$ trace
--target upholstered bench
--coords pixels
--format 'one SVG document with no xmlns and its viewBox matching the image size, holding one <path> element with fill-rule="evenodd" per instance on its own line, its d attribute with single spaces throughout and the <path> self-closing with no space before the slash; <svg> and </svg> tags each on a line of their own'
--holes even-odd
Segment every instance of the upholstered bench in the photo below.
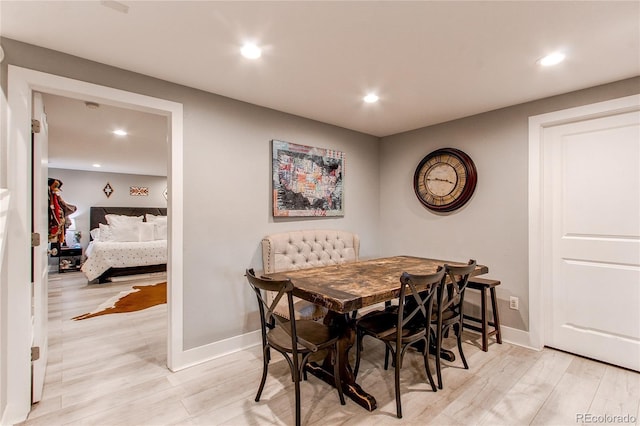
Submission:
<svg viewBox="0 0 640 426">
<path fill-rule="evenodd" d="M 347 231 L 331 230 L 306 230 L 279 233 L 266 236 L 262 240 L 262 256 L 264 273 L 270 273 L 357 261 L 359 256 L 360 241 L 358 235 Z M 297 319 L 319 319 L 324 317 L 327 309 L 310 302 L 295 298 L 294 305 Z M 288 319 L 288 311 L 285 300 L 281 300 L 275 311 L 280 316 Z"/>
</svg>

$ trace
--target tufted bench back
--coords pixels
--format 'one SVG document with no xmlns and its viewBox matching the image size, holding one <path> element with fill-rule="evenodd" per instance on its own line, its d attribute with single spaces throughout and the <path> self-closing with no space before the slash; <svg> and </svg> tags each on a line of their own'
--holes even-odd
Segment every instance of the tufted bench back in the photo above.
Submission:
<svg viewBox="0 0 640 426">
<path fill-rule="evenodd" d="M 262 240 L 262 251 L 263 269 L 265 273 L 277 272 L 356 261 L 359 256 L 360 241 L 358 235 L 347 231 L 331 230 L 304 230 L 280 233 L 267 236 Z M 320 319 L 327 313 L 325 309 L 306 301 L 296 299 L 295 305 L 297 314 L 301 314 L 298 319 Z M 279 315 L 288 318 L 288 310 L 281 299 L 280 305 L 276 310 Z"/>
</svg>

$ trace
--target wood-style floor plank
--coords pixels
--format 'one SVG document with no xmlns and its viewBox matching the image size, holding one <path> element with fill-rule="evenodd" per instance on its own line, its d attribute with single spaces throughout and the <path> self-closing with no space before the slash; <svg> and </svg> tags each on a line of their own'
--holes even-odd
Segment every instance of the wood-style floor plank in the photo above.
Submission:
<svg viewBox="0 0 640 426">
<path fill-rule="evenodd" d="M 134 285 L 165 281 L 162 276 L 124 281 L 103 285 L 88 285 L 81 272 L 51 275 L 49 302 L 49 360 L 42 401 L 34 406 L 24 425 L 288 425 L 293 424 L 293 387 L 286 363 L 275 353 L 261 400 L 253 401 L 262 372 L 261 348 L 255 347 L 173 373 L 166 368 L 167 309 L 163 305 L 132 313 L 106 315 L 74 322 L 71 317 L 91 311 L 102 303 Z M 444 389 L 433 393 L 428 385 L 421 356 L 412 352 L 407 353 L 401 375 L 403 419 L 396 418 L 393 369 L 383 370 L 384 346 L 372 339 L 366 339 L 358 383 L 377 398 L 378 409 L 371 413 L 349 400 L 341 407 L 336 391 L 313 376 L 301 384 L 303 425 L 336 425 L 519 425 L 538 424 L 553 425 L 576 424 L 577 414 L 632 416 L 636 425 L 640 414 L 640 374 L 548 348 L 538 352 L 505 343 L 500 346 L 490 339 L 489 353 L 481 351 L 479 335 L 465 332 L 463 346 L 470 368 L 466 371 L 459 360 L 443 363 Z M 448 339 L 446 346 L 456 351 L 454 339 Z"/>
</svg>

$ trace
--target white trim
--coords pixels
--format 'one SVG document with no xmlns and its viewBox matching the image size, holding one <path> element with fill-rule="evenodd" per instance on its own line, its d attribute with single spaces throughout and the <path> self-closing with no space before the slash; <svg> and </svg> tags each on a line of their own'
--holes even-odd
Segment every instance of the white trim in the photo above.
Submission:
<svg viewBox="0 0 640 426">
<path fill-rule="evenodd" d="M 534 350 L 539 350 L 539 348 L 531 347 L 529 339 L 529 332 L 522 330 L 502 325 L 500 326 L 502 342 L 511 344 L 523 347 Z M 481 332 L 476 330 L 470 330 L 465 329 L 465 331 L 476 335 L 481 337 Z M 489 340 L 490 344 L 493 340 L 490 336 Z M 495 340 L 495 337 L 492 338 Z"/>
<path fill-rule="evenodd" d="M 6 350 L 6 358 L 2 367 L 6 367 L 6 378 L 2 378 L 6 387 L 6 404 L 2 422 L 12 424 L 24 420 L 30 409 L 30 355 L 31 333 L 30 310 L 30 248 L 29 244 L 30 224 L 30 201 L 28 196 L 31 192 L 30 183 L 30 140 L 31 98 L 28 85 L 24 82 L 13 79 L 12 69 L 9 65 L 8 94 L 8 113 L 7 158 L 7 188 L 12 194 L 7 220 L 7 229 L 6 274 L 6 290 L 7 300 L 1 302 L 6 312 L 7 323 L 3 328 L 6 332 L 4 346 Z"/>
<path fill-rule="evenodd" d="M 5 188 L 0 188 L 0 259 L 4 258 L 4 253 L 6 245 L 7 223 L 7 217 L 9 213 L 10 199 L 10 191 Z M 2 270 L 2 266 L 0 263 L 0 271 Z"/>
<path fill-rule="evenodd" d="M 626 97 L 529 117 L 529 296 L 529 346 L 540 350 L 545 345 L 544 326 L 545 311 L 544 294 L 542 283 L 550 279 L 551 265 L 549 256 L 550 248 L 550 224 L 547 219 L 549 206 L 543 204 L 545 200 L 543 150 L 543 137 L 545 128 L 615 114 L 640 110 L 640 94 Z"/>
<path fill-rule="evenodd" d="M 33 90 L 47 93 L 164 115 L 170 123 L 171 140 L 169 147 L 169 194 L 168 207 L 170 212 L 169 249 L 170 268 L 168 272 L 169 288 L 168 348 L 167 353 L 168 367 L 172 370 L 184 368 L 183 333 L 183 238 L 182 232 L 183 216 L 183 108 L 182 104 L 19 67 L 8 64 L 8 98 L 7 185 L 12 194 L 10 209 L 8 243 L 12 249 L 7 251 L 8 261 L 8 299 L 12 301 L 7 306 L 7 347 L 11 349 L 7 354 L 7 404 L 2 422 L 15 423 L 25 420 L 30 408 L 30 340 L 29 276 L 29 210 L 30 178 L 27 174 L 30 151 L 30 137 L 31 99 Z"/>
<path fill-rule="evenodd" d="M 542 349 L 531 345 L 530 338 L 530 332 L 525 331 L 514 328 L 503 326 L 501 326 L 501 333 L 502 341 L 508 343 L 524 347 L 530 349 L 537 350 Z"/>
<path fill-rule="evenodd" d="M 233 353 L 253 347 L 261 344 L 261 330 L 257 330 L 251 332 L 218 341 L 191 349 L 182 352 L 181 364 L 179 368 L 174 371 L 186 368 L 205 362 Z"/>
</svg>

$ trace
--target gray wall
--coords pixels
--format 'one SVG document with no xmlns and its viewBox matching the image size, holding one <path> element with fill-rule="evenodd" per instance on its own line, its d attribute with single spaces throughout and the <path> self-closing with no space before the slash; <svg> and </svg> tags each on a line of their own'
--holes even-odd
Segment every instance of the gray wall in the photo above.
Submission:
<svg viewBox="0 0 640 426">
<path fill-rule="evenodd" d="M 255 330 L 259 325 L 248 315 L 257 308 L 243 276 L 246 267 L 260 267 L 259 242 L 264 235 L 291 229 L 330 228 L 350 230 L 362 235 L 361 256 L 378 256 L 379 195 L 378 186 L 378 138 L 241 102 L 41 48 L 7 39 L 0 39 L 6 55 L 1 67 L 3 77 L 10 64 L 182 103 L 184 107 L 184 280 L 184 348 L 189 349 Z M 345 194 L 345 216 L 340 218 L 274 220 L 271 214 L 270 177 L 270 142 L 273 138 L 301 144 L 342 150 L 346 155 Z M 6 95 L 6 78 L 2 77 L 2 89 Z M 198 64 L 184 64 L 186 69 Z"/>
<path fill-rule="evenodd" d="M 76 229 L 82 232 L 81 244 L 85 249 L 89 242 L 89 214 L 91 206 L 132 207 L 167 207 L 167 202 L 162 194 L 167 186 L 167 177 L 97 172 L 49 168 L 49 178 L 56 178 L 63 182 L 61 196 L 65 202 L 76 206 L 77 210 L 70 216 L 76 224 Z M 129 190 L 130 186 L 145 187 L 149 189 L 149 196 L 131 196 Z M 107 182 L 115 190 L 108 199 L 103 190 Z"/>
<path fill-rule="evenodd" d="M 529 291 L 528 268 L 528 117 L 554 111 L 640 93 L 640 77 L 489 112 L 381 139 L 380 159 L 380 177 L 381 255 L 387 255 L 399 253 L 464 261 L 473 258 L 490 268 L 490 276 L 503 281 L 497 290 L 502 324 L 522 330 L 528 330 Z M 435 214 L 423 207 L 417 199 L 413 189 L 413 175 L 420 160 L 431 151 L 442 147 L 453 147 L 465 151 L 474 161 L 478 174 L 478 183 L 472 199 L 458 211 L 448 214 Z M 520 311 L 509 310 L 508 301 L 512 295 L 520 298 Z M 479 298 L 469 297 L 473 301 Z"/>
</svg>

